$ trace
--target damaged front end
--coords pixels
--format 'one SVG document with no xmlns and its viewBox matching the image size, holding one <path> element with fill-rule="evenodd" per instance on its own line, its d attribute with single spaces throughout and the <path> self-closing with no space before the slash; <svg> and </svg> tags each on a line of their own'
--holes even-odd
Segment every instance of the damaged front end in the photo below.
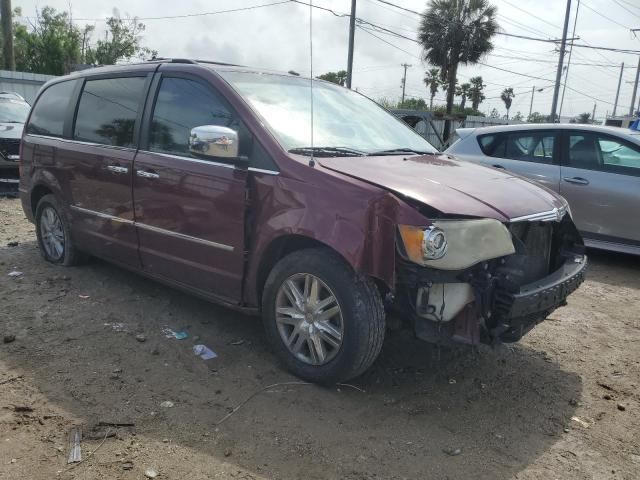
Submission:
<svg viewBox="0 0 640 480">
<path fill-rule="evenodd" d="M 429 229 L 419 231 L 413 227 L 398 226 L 397 285 L 394 306 L 403 313 L 403 318 L 410 318 L 417 337 L 423 340 L 440 344 L 465 343 L 475 345 L 480 343 L 515 342 L 559 307 L 566 304 L 566 299 L 584 280 L 587 263 L 582 240 L 566 210 L 555 208 L 552 212 L 515 219 L 506 224 L 492 219 L 468 220 L 437 220 Z"/>
</svg>

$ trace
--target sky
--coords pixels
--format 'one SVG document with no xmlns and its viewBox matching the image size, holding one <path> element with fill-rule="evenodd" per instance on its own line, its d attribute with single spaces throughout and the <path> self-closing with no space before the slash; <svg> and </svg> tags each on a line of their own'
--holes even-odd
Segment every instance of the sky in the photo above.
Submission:
<svg viewBox="0 0 640 480">
<path fill-rule="evenodd" d="M 22 8 L 24 22 L 35 15 L 36 10 L 48 5 L 60 10 L 71 10 L 75 23 L 96 25 L 95 39 L 104 34 L 104 19 L 117 9 L 121 16 L 140 17 L 146 26 L 142 44 L 156 50 L 163 57 L 198 58 L 284 71 L 294 70 L 306 76 L 311 71 L 309 6 L 288 2 L 249 10 L 203 15 L 198 14 L 270 4 L 279 0 L 129 0 L 125 1 L 84 0 L 14 1 L 13 6 Z M 429 65 L 423 61 L 421 47 L 414 41 L 421 20 L 418 15 L 375 0 L 357 0 L 357 17 L 410 38 L 408 39 L 356 28 L 352 87 L 373 98 L 396 100 L 401 96 L 402 63 L 412 65 L 407 69 L 406 96 L 429 99 L 427 90 L 422 80 Z M 553 44 L 497 35 L 493 38 L 494 50 L 482 60 L 485 65 L 460 66 L 459 83 L 479 74 L 484 78 L 486 99 L 479 108 L 488 114 L 494 107 L 503 115 L 507 112 L 499 96 L 504 87 L 513 87 L 515 94 L 510 114 L 521 112 L 526 117 L 529 113 L 532 87 L 543 90 L 534 94 L 533 112 L 550 113 L 559 50 Z M 639 55 L 574 47 L 562 109 L 562 117 L 593 111 L 595 102 L 597 119 L 613 112 L 621 62 L 625 63 L 617 113 L 626 115 L 629 111 Z M 637 39 L 629 29 L 640 28 L 640 0 L 580 0 L 575 32 L 582 44 L 640 51 L 640 30 Z M 334 10 L 335 14 L 314 7 L 312 17 L 313 75 L 346 69 L 348 38 L 350 0 L 313 0 L 314 5 Z M 561 37 L 566 5 L 565 0 L 489 0 L 497 9 L 501 32 L 548 39 Z M 427 0 L 389 0 L 410 10 L 422 12 L 427 8 Z M 573 33 L 577 0 L 572 0 L 569 36 Z M 434 104 L 444 104 L 445 93 L 438 92 Z M 148 17 L 164 17 L 198 15 L 180 18 L 153 19 Z"/>
</svg>

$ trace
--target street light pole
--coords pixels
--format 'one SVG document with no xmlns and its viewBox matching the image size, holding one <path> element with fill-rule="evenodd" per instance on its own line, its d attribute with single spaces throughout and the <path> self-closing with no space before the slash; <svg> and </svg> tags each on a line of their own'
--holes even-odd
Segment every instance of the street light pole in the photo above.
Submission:
<svg viewBox="0 0 640 480">
<path fill-rule="evenodd" d="M 405 95 L 406 79 L 407 68 L 413 66 L 405 63 L 400 66 L 404 67 L 404 72 L 402 82 L 402 96 L 401 103 L 403 104 L 405 99 Z"/>
<path fill-rule="evenodd" d="M 629 115 L 633 116 L 634 112 L 635 102 L 638 86 L 638 84 L 640 76 L 640 57 L 639 55 L 638 61 L 638 65 L 637 67 L 635 81 L 633 90 L 632 99 L 629 111 Z"/>
<path fill-rule="evenodd" d="M 624 62 L 622 62 L 621 66 L 619 79 L 617 89 L 614 106 L 612 116 L 615 117 L 618 103 L 621 84 L 624 70 Z"/>
</svg>

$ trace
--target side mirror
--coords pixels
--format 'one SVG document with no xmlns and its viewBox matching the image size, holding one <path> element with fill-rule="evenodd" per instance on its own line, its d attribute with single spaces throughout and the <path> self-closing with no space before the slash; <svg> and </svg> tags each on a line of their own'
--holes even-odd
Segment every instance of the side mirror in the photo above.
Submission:
<svg viewBox="0 0 640 480">
<path fill-rule="evenodd" d="M 194 127 L 190 132 L 189 143 L 189 152 L 197 156 L 222 159 L 236 160 L 239 156 L 239 143 L 238 132 L 230 128 L 221 126 L 207 125 Z"/>
</svg>

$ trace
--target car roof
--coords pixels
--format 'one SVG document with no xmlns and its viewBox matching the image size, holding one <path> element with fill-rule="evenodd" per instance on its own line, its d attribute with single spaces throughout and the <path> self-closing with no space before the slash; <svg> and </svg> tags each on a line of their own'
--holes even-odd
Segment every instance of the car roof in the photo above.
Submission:
<svg viewBox="0 0 640 480">
<path fill-rule="evenodd" d="M 555 123 L 527 123 L 523 124 L 518 124 L 494 126 L 480 127 L 474 129 L 473 134 L 478 135 L 502 132 L 530 130 L 577 130 L 590 131 L 602 133 L 607 133 L 618 136 L 631 136 L 634 140 L 638 140 L 640 136 L 640 131 L 631 130 L 626 128 L 599 125 L 579 124 Z"/>
</svg>

